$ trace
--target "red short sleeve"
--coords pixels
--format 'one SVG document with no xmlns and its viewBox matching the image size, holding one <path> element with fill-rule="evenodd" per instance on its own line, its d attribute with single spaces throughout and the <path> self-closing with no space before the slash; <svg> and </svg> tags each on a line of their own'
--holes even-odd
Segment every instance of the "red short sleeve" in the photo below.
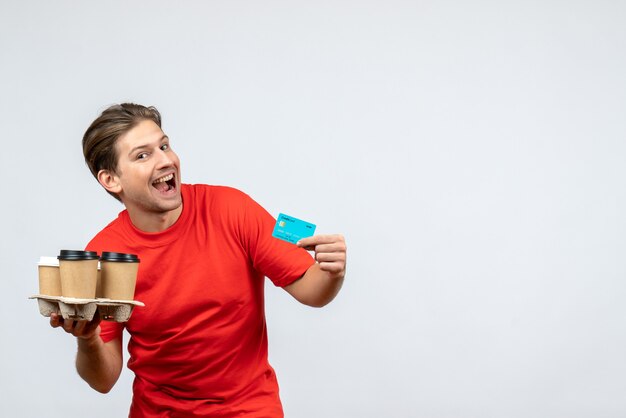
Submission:
<svg viewBox="0 0 626 418">
<path fill-rule="evenodd" d="M 284 287 L 299 279 L 315 261 L 307 251 L 295 245 L 273 237 L 272 235 L 276 220 L 262 207 L 252 199 L 246 196 L 245 226 L 246 230 L 244 241 L 250 255 L 254 268 L 270 279 L 275 286 Z"/>
<path fill-rule="evenodd" d="M 100 325 L 101 327 L 101 331 L 100 336 L 103 342 L 108 342 L 117 338 L 122 338 L 122 334 L 124 326 L 120 323 L 108 321 L 102 321 Z"/>
</svg>

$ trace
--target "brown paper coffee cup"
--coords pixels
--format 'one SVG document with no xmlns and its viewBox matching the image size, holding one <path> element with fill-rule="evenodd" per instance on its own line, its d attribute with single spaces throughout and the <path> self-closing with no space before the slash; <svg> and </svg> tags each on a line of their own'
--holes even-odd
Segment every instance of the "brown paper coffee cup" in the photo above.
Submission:
<svg viewBox="0 0 626 418">
<path fill-rule="evenodd" d="M 67 297 L 83 299 L 93 299 L 96 297 L 97 277 L 98 257 L 96 252 L 67 250 L 61 250 L 61 254 L 58 256 L 60 269 L 62 296 Z"/>
<path fill-rule="evenodd" d="M 47 296 L 62 296 L 59 262 L 55 257 L 40 257 L 40 260 L 38 264 L 39 286 L 39 294 Z"/>
<path fill-rule="evenodd" d="M 96 298 L 103 298 L 102 290 L 101 271 L 101 266 L 99 262 L 98 265 L 97 277 L 96 292 Z"/>
<path fill-rule="evenodd" d="M 115 300 L 134 300 L 134 295 L 137 275 L 139 264 L 139 260 L 136 255 L 110 252 L 103 252 L 101 258 L 101 269 L 102 297 Z"/>
</svg>

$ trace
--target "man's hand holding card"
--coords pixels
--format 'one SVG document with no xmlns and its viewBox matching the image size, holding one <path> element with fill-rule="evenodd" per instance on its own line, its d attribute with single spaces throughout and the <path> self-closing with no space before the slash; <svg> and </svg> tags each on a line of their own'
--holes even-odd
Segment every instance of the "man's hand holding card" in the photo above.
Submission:
<svg viewBox="0 0 626 418">
<path fill-rule="evenodd" d="M 309 251 L 315 251 L 315 259 L 319 264 L 321 270 L 329 273 L 334 277 L 339 277 L 343 278 L 345 274 L 346 260 L 346 246 L 344 236 L 337 234 L 331 235 L 319 235 L 300 239 L 297 245 Z"/>
<path fill-rule="evenodd" d="M 280 213 L 277 220 L 272 236 L 279 239 L 295 244 L 307 250 L 315 252 L 315 260 L 319 263 L 321 270 L 334 275 L 339 275 L 343 276 L 345 272 L 346 254 L 346 247 L 344 237 L 338 234 L 313 236 L 317 225 L 296 218 L 291 216 Z"/>
<path fill-rule="evenodd" d="M 309 251 L 313 251 L 316 262 L 299 280 L 285 287 L 288 292 L 300 302 L 310 306 L 320 307 L 325 305 L 333 299 L 341 288 L 345 274 L 347 249 L 344 237 L 340 234 L 322 235 L 313 236 L 315 225 L 281 213 L 278 218 L 272 235 L 276 238 L 281 239 L 294 244 Z"/>
</svg>

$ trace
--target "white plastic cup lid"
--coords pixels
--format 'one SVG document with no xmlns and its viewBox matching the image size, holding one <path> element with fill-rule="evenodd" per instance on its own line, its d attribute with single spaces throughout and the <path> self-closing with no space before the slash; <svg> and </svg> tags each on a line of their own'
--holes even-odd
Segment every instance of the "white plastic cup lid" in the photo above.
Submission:
<svg viewBox="0 0 626 418">
<path fill-rule="evenodd" d="M 38 266 L 42 266 L 59 267 L 59 260 L 56 258 L 58 257 L 41 256 L 38 263 Z"/>
</svg>

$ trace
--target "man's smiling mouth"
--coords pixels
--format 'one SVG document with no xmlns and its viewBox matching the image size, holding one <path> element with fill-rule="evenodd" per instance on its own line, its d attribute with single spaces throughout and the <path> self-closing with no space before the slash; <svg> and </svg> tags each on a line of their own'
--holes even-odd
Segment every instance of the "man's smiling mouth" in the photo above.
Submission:
<svg viewBox="0 0 626 418">
<path fill-rule="evenodd" d="M 154 187 L 161 192 L 166 192 L 171 190 L 175 187 L 174 174 L 170 174 L 159 178 L 152 183 L 153 187 Z"/>
</svg>

